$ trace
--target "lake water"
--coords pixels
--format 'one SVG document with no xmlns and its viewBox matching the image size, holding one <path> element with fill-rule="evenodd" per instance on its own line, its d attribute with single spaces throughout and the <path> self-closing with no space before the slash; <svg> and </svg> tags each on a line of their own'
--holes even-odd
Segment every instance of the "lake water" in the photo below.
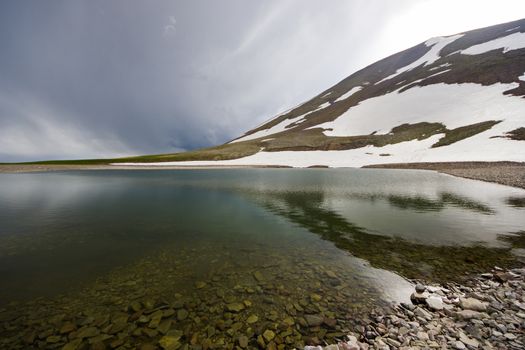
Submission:
<svg viewBox="0 0 525 350">
<path fill-rule="evenodd" d="M 408 279 L 435 281 L 459 279 L 471 273 L 488 271 L 494 265 L 511 266 L 524 255 L 525 190 L 421 171 L 367 169 L 222 169 L 216 170 L 97 171 L 15 174 L 0 174 L 0 345 L 5 348 L 19 344 L 56 348 L 86 344 L 120 346 L 156 343 L 167 333 L 183 348 L 189 344 L 226 349 L 245 336 L 250 347 L 258 342 L 285 344 L 285 348 L 338 339 L 374 307 L 385 307 L 389 301 L 406 301 L 413 287 Z M 271 341 L 261 335 L 268 329 L 275 334 Z"/>
</svg>

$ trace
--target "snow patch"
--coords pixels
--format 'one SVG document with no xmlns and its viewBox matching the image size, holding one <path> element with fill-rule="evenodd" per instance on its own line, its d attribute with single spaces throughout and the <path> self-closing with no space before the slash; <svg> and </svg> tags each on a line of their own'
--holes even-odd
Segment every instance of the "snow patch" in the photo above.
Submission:
<svg viewBox="0 0 525 350">
<path fill-rule="evenodd" d="M 437 76 L 444 73 L 451 71 L 451 69 L 447 69 L 442 71 L 441 71 L 433 74 L 423 79 L 424 80 L 428 79 L 432 77 Z"/>
<path fill-rule="evenodd" d="M 525 71 L 523 75 L 519 77 L 519 80 L 525 81 Z"/>
<path fill-rule="evenodd" d="M 355 93 L 363 89 L 363 87 L 361 86 L 356 86 L 358 87 L 354 87 L 350 90 L 335 100 L 335 102 L 336 102 L 347 99 L 348 98 Z"/>
<path fill-rule="evenodd" d="M 379 134 L 387 134 L 391 129 L 404 123 L 435 122 L 442 123 L 450 129 L 489 120 L 505 120 L 490 130 L 495 130 L 505 126 L 506 130 L 512 130 L 523 124 L 522 112 L 525 107 L 525 100 L 519 97 L 508 95 L 502 95 L 504 91 L 518 87 L 517 83 L 484 86 L 477 84 L 447 84 L 441 83 L 421 87 L 417 86 L 403 92 L 392 92 L 388 94 L 368 99 L 351 108 L 333 121 L 321 124 L 315 127 L 325 128 L 324 134 L 328 136 L 349 136 L 368 135 L 375 131 Z"/>
<path fill-rule="evenodd" d="M 320 97 L 323 98 L 324 98 L 328 96 L 334 92 L 331 91 L 327 93 Z"/>
<path fill-rule="evenodd" d="M 463 50 L 458 51 L 462 54 L 469 55 L 476 55 L 488 52 L 494 50 L 499 49 L 503 49 L 503 53 L 514 50 L 519 49 L 525 48 L 525 33 L 518 32 L 512 34 L 489 41 L 481 44 L 475 45 Z"/>
<path fill-rule="evenodd" d="M 438 69 L 451 66 L 451 64 L 447 62 L 448 63 L 445 63 L 435 67 L 429 69 L 429 71 L 437 70 Z"/>
<path fill-rule="evenodd" d="M 318 108 L 306 114 L 312 113 L 319 110 L 323 109 L 331 105 L 331 103 L 329 102 L 324 102 L 326 103 L 321 104 Z"/>
<path fill-rule="evenodd" d="M 505 32 L 508 32 L 513 31 L 517 29 L 520 29 L 520 26 L 517 26 L 506 30 Z"/>
<path fill-rule="evenodd" d="M 408 86 L 414 86 L 419 83 L 430 78 L 447 72 L 451 70 L 452 69 L 448 69 L 440 72 L 435 73 L 427 77 L 419 79 L 416 80 L 405 84 L 401 84 L 406 82 L 406 80 L 405 80 L 401 83 L 397 83 L 396 86 L 400 86 L 394 91 L 398 92 Z"/>
<path fill-rule="evenodd" d="M 426 46 L 430 46 L 431 48 L 428 52 L 418 59 L 410 64 L 399 69 L 393 74 L 375 83 L 376 85 L 382 82 L 393 78 L 397 76 L 402 73 L 406 72 L 415 68 L 422 65 L 426 66 L 431 64 L 435 62 L 440 58 L 441 58 L 440 53 L 443 48 L 451 43 L 456 40 L 462 37 L 465 34 L 458 34 L 453 36 L 445 37 L 437 37 L 429 39 L 425 43 Z"/>
<path fill-rule="evenodd" d="M 416 83 L 422 82 L 422 81 L 427 78 L 421 78 L 423 79 L 418 79 L 414 81 L 412 81 L 402 85 L 398 84 L 396 84 L 396 86 L 400 86 L 395 90 L 397 92 L 403 89 L 408 86 L 418 84 Z"/>
</svg>

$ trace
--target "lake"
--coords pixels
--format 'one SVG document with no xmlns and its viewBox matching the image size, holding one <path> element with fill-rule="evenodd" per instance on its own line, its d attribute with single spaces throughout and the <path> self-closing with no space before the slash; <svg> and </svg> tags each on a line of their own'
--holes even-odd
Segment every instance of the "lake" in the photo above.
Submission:
<svg viewBox="0 0 525 350">
<path fill-rule="evenodd" d="M 386 307 L 392 301 L 407 301 L 413 286 L 410 279 L 440 282 L 461 279 L 473 273 L 487 271 L 494 266 L 512 266 L 525 255 L 525 190 L 422 171 L 374 169 L 218 169 L 210 170 L 78 171 L 0 175 L 0 344 L 5 348 L 19 344 L 60 349 L 67 342 L 74 348 L 83 342 L 114 347 L 155 343 L 165 334 L 175 334 L 182 349 L 188 344 L 225 349 L 245 339 L 251 347 L 259 342 L 282 344 L 287 348 L 337 339 L 354 327 L 372 309 Z"/>
</svg>

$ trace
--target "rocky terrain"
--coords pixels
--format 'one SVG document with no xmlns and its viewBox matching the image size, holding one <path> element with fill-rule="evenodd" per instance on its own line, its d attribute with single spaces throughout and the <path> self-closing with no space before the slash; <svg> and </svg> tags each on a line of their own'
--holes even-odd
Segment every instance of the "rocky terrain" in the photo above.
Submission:
<svg viewBox="0 0 525 350">
<path fill-rule="evenodd" d="M 399 305 L 394 305 L 389 313 L 382 311 L 372 312 L 368 321 L 363 322 L 360 331 L 350 335 L 347 340 L 336 345 L 324 346 L 306 346 L 306 350 L 322 349 L 326 350 L 401 349 L 516 349 L 525 349 L 525 269 L 521 268 L 505 271 L 496 267 L 494 271 L 477 276 L 464 285 L 452 283 L 438 286 L 417 284 L 411 298 L 412 304 L 403 303 Z"/>
</svg>

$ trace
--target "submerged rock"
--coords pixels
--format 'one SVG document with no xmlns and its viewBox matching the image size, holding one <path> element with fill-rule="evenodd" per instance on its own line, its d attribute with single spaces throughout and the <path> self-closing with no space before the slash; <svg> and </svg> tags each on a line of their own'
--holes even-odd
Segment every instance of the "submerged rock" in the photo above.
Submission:
<svg viewBox="0 0 525 350">
<path fill-rule="evenodd" d="M 60 334 L 65 334 L 70 333 L 75 330 L 77 328 L 75 324 L 71 322 L 66 322 L 68 323 L 63 324 L 61 328 L 60 329 Z"/>
<path fill-rule="evenodd" d="M 207 284 L 205 282 L 199 281 L 195 283 L 195 287 L 198 289 L 202 289 L 202 288 L 206 287 Z"/>
<path fill-rule="evenodd" d="M 179 341 L 180 337 L 170 335 L 166 335 L 159 340 L 159 345 L 165 350 L 174 350 L 178 349 L 181 345 Z"/>
<path fill-rule="evenodd" d="M 231 303 L 226 305 L 227 310 L 231 312 L 236 312 L 236 313 L 241 311 L 245 309 L 245 305 L 241 303 L 235 302 L 237 303 Z"/>
<path fill-rule="evenodd" d="M 87 327 L 80 329 L 76 334 L 76 338 L 88 338 L 97 336 L 100 332 L 96 327 Z"/>
<path fill-rule="evenodd" d="M 248 324 L 252 324 L 258 321 L 258 316 L 252 314 L 252 315 L 249 316 L 246 321 Z"/>
<path fill-rule="evenodd" d="M 242 348 L 246 348 L 248 346 L 249 338 L 243 335 L 239 337 L 238 342 L 240 347 Z"/>
<path fill-rule="evenodd" d="M 260 271 L 257 271 L 253 273 L 253 276 L 257 282 L 262 283 L 264 281 L 264 277 Z"/>
<path fill-rule="evenodd" d="M 189 314 L 187 310 L 185 309 L 180 309 L 178 310 L 177 311 L 177 319 L 180 321 L 185 320 L 188 316 Z"/>
<path fill-rule="evenodd" d="M 323 323 L 323 318 L 317 315 L 304 315 L 305 319 L 308 325 L 308 326 L 312 327 L 319 326 Z"/>
<path fill-rule="evenodd" d="M 268 329 L 264 331 L 263 335 L 264 339 L 268 342 L 272 341 L 275 337 L 275 333 L 271 330 Z"/>
</svg>

